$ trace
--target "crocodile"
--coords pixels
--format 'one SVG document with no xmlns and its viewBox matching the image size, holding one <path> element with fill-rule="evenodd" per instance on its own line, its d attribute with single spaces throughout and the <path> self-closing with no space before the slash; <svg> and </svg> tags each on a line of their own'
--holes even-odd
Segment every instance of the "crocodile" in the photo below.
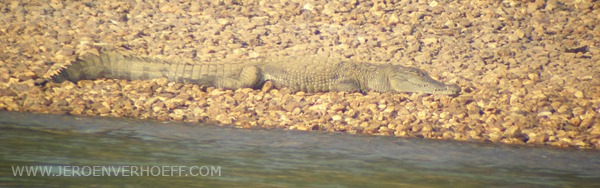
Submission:
<svg viewBox="0 0 600 188">
<path fill-rule="evenodd" d="M 127 55 L 116 52 L 104 52 L 97 54 L 90 54 L 79 57 L 73 64 L 62 70 L 51 79 L 56 82 L 70 81 L 75 82 L 86 79 L 98 79 L 102 78 L 113 79 L 141 80 L 165 77 L 171 82 L 212 86 L 216 88 L 229 89 L 250 88 L 259 89 L 268 81 L 272 82 L 273 86 L 277 88 L 288 88 L 295 92 L 302 91 L 308 93 L 335 91 L 360 92 L 365 93 L 369 91 L 386 92 L 421 92 L 429 94 L 443 94 L 455 96 L 462 90 L 456 85 L 447 85 L 433 79 L 423 70 L 416 68 L 397 65 L 382 64 L 360 63 L 340 59 L 300 57 L 263 58 L 241 61 L 216 64 L 212 63 L 180 63 L 154 58 Z"/>
</svg>

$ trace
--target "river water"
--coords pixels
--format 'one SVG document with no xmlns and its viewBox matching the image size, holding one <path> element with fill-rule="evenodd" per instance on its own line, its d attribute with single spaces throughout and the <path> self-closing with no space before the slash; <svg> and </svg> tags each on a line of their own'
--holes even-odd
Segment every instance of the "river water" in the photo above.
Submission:
<svg viewBox="0 0 600 188">
<path fill-rule="evenodd" d="M 600 152 L 595 150 L 557 149 L 526 146 L 502 145 L 489 143 L 431 140 L 416 138 L 403 138 L 337 133 L 255 129 L 251 130 L 211 125 L 112 118 L 8 112 L 0 110 L 0 187 L 51 187 L 93 187 L 97 186 L 136 187 L 140 185 L 160 186 L 193 185 L 197 186 L 260 187 L 443 187 L 600 187 Z M 40 174 L 43 167 L 48 174 Z"/>
</svg>

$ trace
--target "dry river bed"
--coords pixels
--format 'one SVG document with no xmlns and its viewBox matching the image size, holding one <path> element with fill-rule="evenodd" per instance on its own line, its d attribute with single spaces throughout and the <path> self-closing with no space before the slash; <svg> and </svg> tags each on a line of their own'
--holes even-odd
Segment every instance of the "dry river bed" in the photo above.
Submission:
<svg viewBox="0 0 600 188">
<path fill-rule="evenodd" d="M 476 140 L 517 144 L 548 145 L 560 147 L 600 148 L 600 1 L 582 0 L 575 1 L 565 0 L 467 0 L 458 2 L 438 0 L 416 1 L 404 0 L 364 1 L 247 0 L 175 1 L 158 0 L 102 1 L 21 0 L 0 2 L 0 110 L 74 114 L 230 124 L 246 128 L 260 127 L 288 129 L 329 131 L 437 139 Z M 240 89 L 235 91 L 172 83 L 164 79 L 137 81 L 115 80 L 87 80 L 76 83 L 47 83 L 43 82 L 61 69 L 68 66 L 80 55 L 116 50 L 128 53 L 183 62 L 225 62 L 233 60 L 282 56 L 304 56 L 317 55 L 368 63 L 387 63 L 418 67 L 429 72 L 432 77 L 446 83 L 458 84 L 464 90 L 457 96 L 370 92 L 366 94 L 337 92 L 310 94 L 266 87 L 262 90 Z"/>
</svg>

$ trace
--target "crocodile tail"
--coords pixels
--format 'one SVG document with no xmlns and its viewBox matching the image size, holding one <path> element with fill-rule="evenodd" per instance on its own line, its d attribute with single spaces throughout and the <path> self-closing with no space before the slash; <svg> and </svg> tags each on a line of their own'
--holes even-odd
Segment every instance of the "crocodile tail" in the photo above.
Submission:
<svg viewBox="0 0 600 188">
<path fill-rule="evenodd" d="M 56 82 L 70 81 L 75 82 L 82 80 L 89 80 L 105 78 L 112 79 L 138 80 L 151 79 L 163 77 L 168 77 L 169 71 L 171 70 L 172 63 L 161 60 L 135 57 L 112 52 L 102 53 L 100 55 L 90 54 L 80 57 L 71 65 L 52 78 Z"/>
<path fill-rule="evenodd" d="M 89 54 L 89 55 L 79 58 L 71 65 L 64 69 L 58 74 L 52 77 L 54 82 L 60 82 L 67 81 L 77 82 L 81 80 L 94 79 L 102 78 L 106 78 L 106 72 L 110 71 L 111 66 L 110 62 L 111 62 L 110 58 L 113 57 L 106 54 L 97 55 Z"/>
<path fill-rule="evenodd" d="M 222 78 L 230 78 L 238 75 L 243 67 L 243 63 L 211 64 L 201 64 L 179 63 L 170 62 L 165 60 L 150 58 L 125 55 L 114 52 L 108 52 L 97 55 L 89 54 L 81 57 L 74 63 L 52 78 L 56 82 L 70 81 L 75 82 L 82 80 L 89 80 L 105 78 L 112 79 L 139 80 L 145 80 L 166 77 L 170 82 L 186 83 L 190 83 L 209 86 L 215 86 L 215 80 Z"/>
</svg>

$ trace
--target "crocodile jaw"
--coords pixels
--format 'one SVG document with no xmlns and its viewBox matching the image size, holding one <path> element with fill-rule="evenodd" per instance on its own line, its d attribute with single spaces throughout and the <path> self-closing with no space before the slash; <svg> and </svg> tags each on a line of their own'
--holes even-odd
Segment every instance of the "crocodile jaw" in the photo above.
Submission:
<svg viewBox="0 0 600 188">
<path fill-rule="evenodd" d="M 427 82 L 421 82 L 420 80 L 416 81 L 407 80 L 400 82 L 402 83 L 397 83 L 391 82 L 392 86 L 396 92 L 421 92 L 431 94 L 436 94 L 457 95 L 461 90 L 460 86 L 454 85 L 446 85 L 432 79 Z"/>
</svg>

